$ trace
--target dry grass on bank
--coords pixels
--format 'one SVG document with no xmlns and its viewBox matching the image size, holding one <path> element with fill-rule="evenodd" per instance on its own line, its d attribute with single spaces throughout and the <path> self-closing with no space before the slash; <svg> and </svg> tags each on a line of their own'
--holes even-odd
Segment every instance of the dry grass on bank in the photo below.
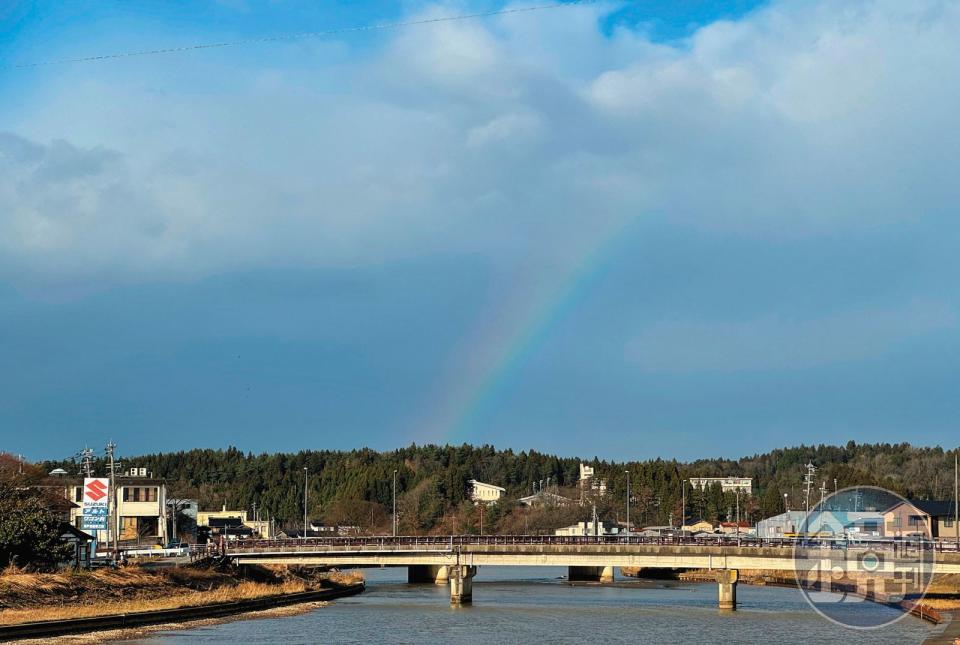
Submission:
<svg viewBox="0 0 960 645">
<path fill-rule="evenodd" d="M 308 591 L 307 585 L 302 582 L 286 582 L 278 584 L 269 584 L 247 581 L 232 587 L 224 587 L 209 591 L 191 591 L 158 597 L 92 604 L 81 604 L 73 603 L 57 606 L 49 605 L 35 608 L 19 609 L 9 609 L 0 611 L 0 624 L 9 624 L 38 621 L 87 617 L 205 605 L 258 598 L 267 596 Z"/>
<path fill-rule="evenodd" d="M 207 569 L 180 567 L 151 571 L 130 567 L 117 570 L 104 569 L 90 572 L 68 572 L 48 574 L 24 573 L 13 568 L 0 572 L 0 624 L 82 617 L 203 605 L 257 598 L 272 595 L 294 593 L 362 581 L 362 575 L 355 573 L 318 574 L 312 571 L 300 571 L 277 567 L 253 569 L 250 579 L 242 579 L 234 575 Z"/>
</svg>

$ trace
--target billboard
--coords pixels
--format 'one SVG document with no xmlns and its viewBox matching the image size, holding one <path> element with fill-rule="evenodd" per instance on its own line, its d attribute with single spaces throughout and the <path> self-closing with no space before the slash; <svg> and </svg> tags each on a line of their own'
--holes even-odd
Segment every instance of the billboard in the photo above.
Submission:
<svg viewBox="0 0 960 645">
<path fill-rule="evenodd" d="M 109 480 L 105 478 L 85 478 L 83 492 L 83 530 L 106 530 L 108 526 L 109 506 Z"/>
</svg>

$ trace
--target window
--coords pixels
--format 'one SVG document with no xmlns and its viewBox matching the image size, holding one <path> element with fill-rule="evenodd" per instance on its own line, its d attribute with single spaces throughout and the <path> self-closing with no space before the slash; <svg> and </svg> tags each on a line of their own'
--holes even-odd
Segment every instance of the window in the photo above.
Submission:
<svg viewBox="0 0 960 645">
<path fill-rule="evenodd" d="M 953 527 L 954 521 L 953 519 L 948 517 L 944 517 L 942 521 L 944 527 Z"/>
<path fill-rule="evenodd" d="M 909 526 L 916 527 L 922 524 L 923 516 L 915 515 L 911 515 L 909 518 Z"/>
<path fill-rule="evenodd" d="M 897 515 L 893 517 L 892 526 L 896 528 L 900 528 L 901 526 L 901 516 Z"/>
<path fill-rule="evenodd" d="M 144 489 L 144 501 L 153 502 L 157 502 L 157 487 L 149 487 Z"/>
<path fill-rule="evenodd" d="M 74 488 L 74 502 L 81 502 L 83 499 L 83 487 L 79 486 Z"/>
</svg>

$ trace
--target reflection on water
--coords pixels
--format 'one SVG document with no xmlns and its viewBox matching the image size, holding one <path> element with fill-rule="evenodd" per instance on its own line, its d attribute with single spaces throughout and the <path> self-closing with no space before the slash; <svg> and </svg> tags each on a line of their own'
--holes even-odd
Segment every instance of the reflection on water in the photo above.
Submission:
<svg viewBox="0 0 960 645">
<path fill-rule="evenodd" d="M 652 643 L 707 642 L 740 643 L 819 643 L 830 642 L 901 645 L 922 642 L 934 629 L 912 616 L 876 631 L 855 631 L 834 625 L 813 612 L 796 589 L 740 585 L 738 589 L 739 611 L 722 614 L 716 609 L 717 591 L 715 584 L 639 583 L 628 578 L 613 586 L 585 585 L 571 586 L 560 580 L 567 569 L 555 567 L 483 567 L 474 583 L 474 605 L 451 609 L 447 587 L 431 585 L 406 585 L 406 568 L 366 570 L 368 591 L 305 614 L 273 619 L 237 621 L 225 624 L 157 635 L 167 645 L 203 642 L 289 643 L 421 643 L 430 642 L 467 643 L 594 643 L 617 642 Z M 866 602 L 849 607 L 851 612 L 890 612 L 894 610 Z"/>
</svg>

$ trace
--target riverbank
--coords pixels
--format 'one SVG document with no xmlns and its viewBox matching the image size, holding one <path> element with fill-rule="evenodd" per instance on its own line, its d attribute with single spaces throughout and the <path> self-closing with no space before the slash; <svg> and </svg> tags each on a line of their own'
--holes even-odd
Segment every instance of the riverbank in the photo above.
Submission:
<svg viewBox="0 0 960 645">
<path fill-rule="evenodd" d="M 839 589 L 875 602 L 898 605 L 905 611 L 922 619 L 938 624 L 945 620 L 941 612 L 956 613 L 960 608 L 960 576 L 953 574 L 935 576 L 922 600 L 893 600 L 884 593 L 877 591 L 862 593 L 856 577 L 846 577 L 834 581 L 835 589 Z M 760 586 L 798 587 L 793 571 L 761 571 L 739 570 L 739 583 Z M 707 570 L 691 570 L 678 573 L 676 578 L 683 581 L 710 582 L 715 581 L 715 573 Z"/>
<path fill-rule="evenodd" d="M 323 574 L 312 571 L 281 568 L 248 568 L 242 572 L 198 567 L 178 567 L 148 571 L 133 566 L 121 569 L 47 574 L 7 570 L 0 574 L 0 625 L 13 625 L 31 622 L 103 617 L 238 603 L 272 597 L 289 596 L 343 587 L 362 581 L 360 574 Z"/>
</svg>

